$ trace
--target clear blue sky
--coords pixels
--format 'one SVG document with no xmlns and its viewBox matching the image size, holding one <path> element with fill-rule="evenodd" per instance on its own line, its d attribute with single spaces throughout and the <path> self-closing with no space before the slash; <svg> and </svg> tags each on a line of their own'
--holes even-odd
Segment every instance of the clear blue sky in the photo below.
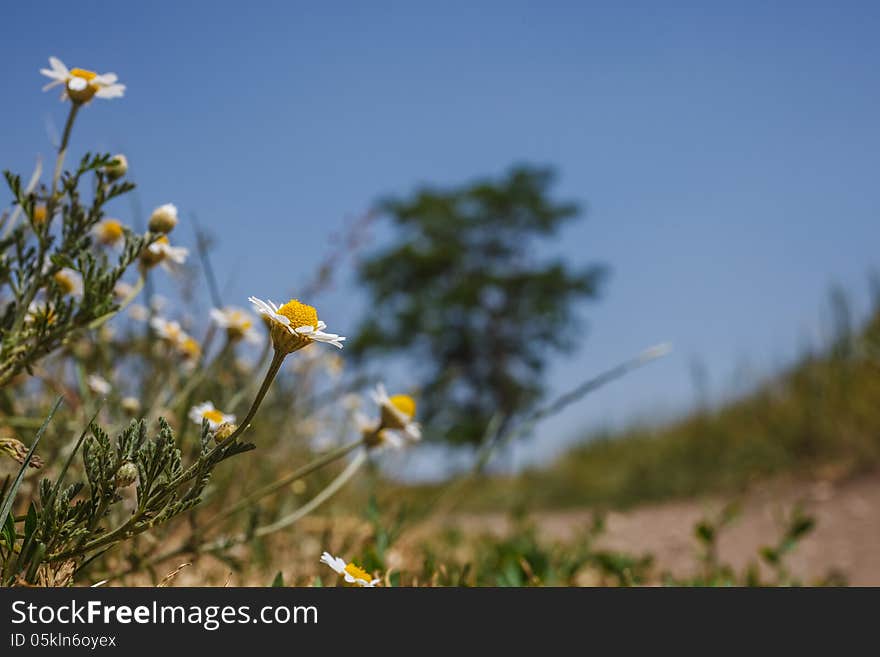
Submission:
<svg viewBox="0 0 880 657">
<path fill-rule="evenodd" d="M 541 452 L 588 426 L 680 411 L 694 399 L 689 363 L 703 360 L 715 396 L 731 393 L 734 374 L 745 366 L 760 374 L 784 363 L 821 330 L 821 310 L 829 285 L 838 281 L 864 305 L 866 273 L 880 261 L 880 129 L 880 4 L 869 2 L 592 3 L 448 2 L 423 3 L 179 2 L 14 3 L 5 7 L 0 52 L 4 70 L 0 156 L 3 166 L 29 173 L 35 150 L 50 156 L 45 120 L 63 123 L 64 109 L 54 92 L 43 94 L 38 70 L 53 53 L 69 65 L 116 72 L 129 89 L 122 101 L 95 101 L 81 116 L 72 147 L 127 152 L 146 207 L 174 201 L 186 215 L 194 210 L 220 239 L 214 258 L 232 300 L 243 304 L 249 294 L 281 298 L 305 280 L 326 249 L 330 234 L 384 193 L 408 193 L 419 183 L 451 184 L 502 171 L 514 161 L 556 165 L 560 172 L 559 196 L 581 201 L 589 210 L 585 220 L 568 230 L 558 246 L 574 263 L 603 261 L 613 269 L 602 300 L 583 309 L 592 327 L 580 351 L 551 370 L 556 391 L 653 343 L 669 339 L 677 347 L 673 356 L 608 388 L 545 426 Z M 320 309 L 332 331 L 352 331 L 361 302 L 348 271 Z M 116 214 L 129 219 L 127 203 Z"/>
</svg>

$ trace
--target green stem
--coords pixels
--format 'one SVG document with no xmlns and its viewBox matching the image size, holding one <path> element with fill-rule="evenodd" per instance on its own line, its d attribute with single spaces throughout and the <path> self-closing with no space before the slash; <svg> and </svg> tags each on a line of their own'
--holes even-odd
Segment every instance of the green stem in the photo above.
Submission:
<svg viewBox="0 0 880 657">
<path fill-rule="evenodd" d="M 292 482 L 304 477 L 347 454 L 362 444 L 364 440 L 360 439 L 330 451 L 278 480 L 256 491 L 245 497 L 237 503 L 209 520 L 199 529 L 203 531 L 219 523 L 240 511 L 247 508 L 252 504 L 282 489 Z"/>
<path fill-rule="evenodd" d="M 232 442 L 245 431 L 255 415 L 277 374 L 286 356 L 283 352 L 276 350 L 274 354 L 268 370 L 261 386 L 249 410 L 244 419 L 233 433 L 219 444 L 218 447 Z"/>
</svg>

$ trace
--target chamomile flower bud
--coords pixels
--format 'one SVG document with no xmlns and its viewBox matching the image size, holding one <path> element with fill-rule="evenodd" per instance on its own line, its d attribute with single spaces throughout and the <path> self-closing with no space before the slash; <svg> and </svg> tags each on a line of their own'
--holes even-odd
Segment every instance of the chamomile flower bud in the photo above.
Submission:
<svg viewBox="0 0 880 657">
<path fill-rule="evenodd" d="M 20 464 L 23 464 L 29 450 L 27 446 L 19 440 L 11 435 L 4 435 L 0 437 L 0 454 L 5 454 Z M 37 455 L 33 454 L 29 463 L 29 467 L 36 469 L 41 468 L 44 464 L 41 458 Z"/>
<path fill-rule="evenodd" d="M 116 472 L 114 478 L 114 482 L 117 488 L 125 488 L 135 483 L 138 477 L 138 468 L 132 461 L 125 461 Z"/>
<path fill-rule="evenodd" d="M 178 212 L 176 206 L 170 203 L 161 206 L 155 209 L 152 214 L 149 221 L 148 228 L 151 232 L 166 234 L 172 231 L 178 222 Z"/>
<path fill-rule="evenodd" d="M 135 417 L 141 412 L 141 403 L 136 397 L 128 396 L 122 399 L 120 403 L 121 408 L 128 416 Z"/>
<path fill-rule="evenodd" d="M 122 154 L 113 155 L 113 160 L 104 167 L 105 174 L 111 182 L 125 176 L 128 170 L 128 164 L 126 156 Z"/>
<path fill-rule="evenodd" d="M 238 429 L 238 425 L 232 422 L 225 422 L 217 428 L 214 434 L 215 442 L 220 443 L 228 438 Z"/>
<path fill-rule="evenodd" d="M 36 227 L 42 227 L 46 223 L 47 217 L 47 208 L 45 204 L 39 204 L 34 207 L 33 214 L 33 222 Z"/>
<path fill-rule="evenodd" d="M 93 394 L 100 395 L 105 395 L 109 394 L 112 388 L 110 383 L 102 377 L 96 374 L 90 374 L 86 380 L 86 385 Z"/>
<path fill-rule="evenodd" d="M 341 348 L 346 337 L 324 332 L 326 324 L 318 319 L 316 308 L 293 299 L 280 306 L 276 306 L 271 300 L 267 302 L 255 297 L 248 297 L 259 313 L 269 320 L 269 329 L 274 348 L 279 353 L 288 354 L 303 348 L 314 342 L 323 342 Z"/>
</svg>

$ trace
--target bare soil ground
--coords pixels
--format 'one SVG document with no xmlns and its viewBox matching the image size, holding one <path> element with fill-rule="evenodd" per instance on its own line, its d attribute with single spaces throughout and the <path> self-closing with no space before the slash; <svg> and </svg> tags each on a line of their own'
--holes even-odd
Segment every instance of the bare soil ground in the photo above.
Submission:
<svg viewBox="0 0 880 657">
<path fill-rule="evenodd" d="M 758 485 L 738 499 L 741 505 L 740 516 L 720 535 L 719 557 L 740 572 L 757 559 L 757 551 L 780 536 L 786 516 L 797 503 L 816 519 L 816 527 L 801 543 L 787 560 L 791 572 L 806 583 L 817 581 L 833 570 L 842 573 L 850 585 L 880 586 L 880 471 L 838 481 L 832 476 L 815 481 L 779 480 Z M 626 512 L 611 512 L 606 519 L 606 531 L 598 545 L 637 554 L 650 553 L 654 555 L 657 570 L 683 575 L 695 572 L 697 547 L 693 531 L 694 525 L 709 513 L 717 512 L 727 500 L 719 497 L 700 501 L 687 500 L 640 507 Z M 590 524 L 592 513 L 589 509 L 543 513 L 533 517 L 543 539 L 562 541 L 576 540 Z M 510 522 L 501 513 L 452 517 L 447 521 L 465 531 L 507 532 Z"/>
<path fill-rule="evenodd" d="M 840 477 L 830 470 L 815 479 L 779 479 L 754 485 L 748 492 L 734 499 L 740 503 L 740 515 L 719 537 L 719 557 L 740 572 L 757 559 L 760 547 L 776 542 L 793 507 L 799 504 L 817 520 L 815 528 L 786 560 L 791 573 L 805 584 L 815 583 L 833 571 L 842 574 L 849 585 L 880 586 L 880 470 L 855 477 Z M 685 500 L 638 507 L 624 512 L 610 512 L 606 517 L 606 530 L 597 545 L 637 555 L 653 554 L 655 574 L 667 572 L 684 577 L 697 573 L 698 566 L 694 525 L 707 515 L 716 513 L 732 498 L 715 497 L 698 500 Z M 235 574 L 214 560 L 199 560 L 169 579 L 169 585 L 221 586 L 226 585 L 265 586 L 281 563 L 288 581 L 304 581 L 300 578 L 324 572 L 318 561 L 321 550 L 329 548 L 318 539 L 327 531 L 367 539 L 371 531 L 360 517 L 313 517 L 304 519 L 296 536 L 279 536 L 274 548 L 271 572 L 254 564 Z M 397 568 L 418 564 L 422 545 L 443 528 L 454 527 L 467 535 L 503 535 L 511 530 L 511 518 L 503 513 L 453 513 L 441 520 L 436 517 L 404 531 L 394 551 L 402 556 Z M 589 509 L 539 512 L 532 517 L 542 540 L 565 544 L 581 539 L 592 522 L 593 511 Z M 127 583 L 149 585 L 148 581 L 136 576 Z M 177 564 L 169 562 L 160 572 L 171 572 Z M 247 564 L 248 554 L 244 552 L 240 555 Z M 411 565 L 405 555 L 415 560 Z"/>
</svg>

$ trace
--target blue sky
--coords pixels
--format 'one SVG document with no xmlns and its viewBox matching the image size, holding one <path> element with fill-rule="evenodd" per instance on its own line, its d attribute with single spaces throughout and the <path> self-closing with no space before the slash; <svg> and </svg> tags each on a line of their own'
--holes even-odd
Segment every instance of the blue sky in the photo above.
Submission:
<svg viewBox="0 0 880 657">
<path fill-rule="evenodd" d="M 545 455 L 586 427 L 679 413 L 694 400 L 691 362 L 704 363 L 715 399 L 789 361 L 807 341 L 822 335 L 822 306 L 832 283 L 842 284 L 864 308 L 867 273 L 878 264 L 880 195 L 877 175 L 880 156 L 880 7 L 875 3 L 645 3 L 617 2 L 130 3 L 118 2 L 18 3 L 5 7 L 0 53 L 5 68 L 0 155 L 2 166 L 29 173 L 35 151 L 51 157 L 46 124 L 63 124 L 64 108 L 54 92 L 43 94 L 38 70 L 53 53 L 70 65 L 117 73 L 129 89 L 124 100 L 92 103 L 80 117 L 71 149 L 123 151 L 129 156 L 144 207 L 174 201 L 186 216 L 194 210 L 219 240 L 213 260 L 231 301 L 244 303 L 249 293 L 278 298 L 295 291 L 328 249 L 330 235 L 384 194 L 407 194 L 419 183 L 448 185 L 502 172 L 515 161 L 555 165 L 560 173 L 558 197 L 579 200 L 589 211 L 555 246 L 574 263 L 606 262 L 612 272 L 601 301 L 583 307 L 591 328 L 580 350 L 550 371 L 556 392 L 652 344 L 667 340 L 675 344 L 675 354 L 609 387 L 546 425 L 540 443 L 519 453 Z M 333 331 L 351 331 L 363 305 L 348 271 L 321 304 L 321 313 Z M 130 219 L 128 204 L 121 203 L 116 214 Z"/>
</svg>

